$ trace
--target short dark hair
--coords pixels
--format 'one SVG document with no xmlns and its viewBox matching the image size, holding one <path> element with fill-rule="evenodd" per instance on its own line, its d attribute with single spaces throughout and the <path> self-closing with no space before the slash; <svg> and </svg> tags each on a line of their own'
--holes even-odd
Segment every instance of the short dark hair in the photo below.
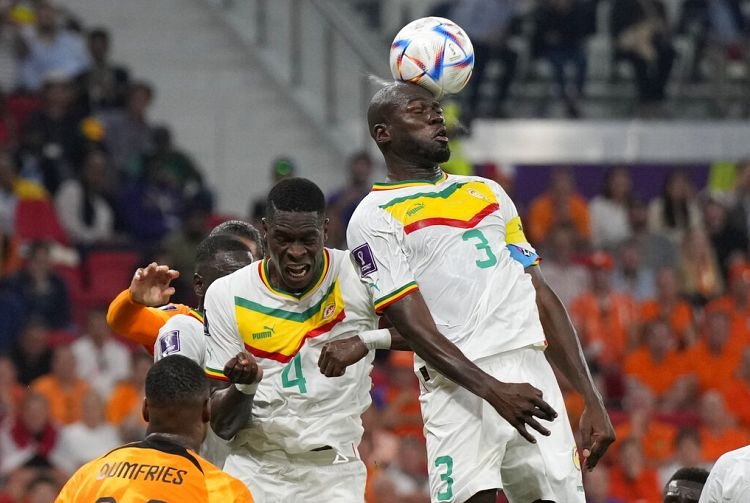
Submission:
<svg viewBox="0 0 750 503">
<path fill-rule="evenodd" d="M 709 475 L 708 471 L 702 468 L 696 467 L 687 467 L 679 469 L 671 476 L 664 489 L 664 497 L 663 501 L 666 503 L 698 503 L 703 488 Z"/>
<path fill-rule="evenodd" d="M 210 262 L 219 252 L 250 252 L 247 245 L 232 235 L 224 234 L 211 235 L 200 242 L 196 249 L 196 256 L 195 260 L 196 264 L 204 264 Z"/>
<path fill-rule="evenodd" d="M 218 235 L 228 235 L 250 240 L 257 243 L 259 251 L 262 255 L 264 252 L 264 247 L 263 240 L 260 233 L 256 227 L 249 223 L 241 220 L 228 220 L 217 225 L 210 231 L 209 236 L 210 237 Z M 261 257 L 253 257 L 257 259 Z"/>
<path fill-rule="evenodd" d="M 191 403 L 207 398 L 209 391 L 209 383 L 202 368 L 190 359 L 181 355 L 170 355 L 154 364 L 148 372 L 145 384 L 145 393 L 147 401 L 157 406 L 173 406 Z"/>
<path fill-rule="evenodd" d="M 320 188 L 313 182 L 305 178 L 297 177 L 292 177 L 283 180 L 276 184 L 271 190 L 268 195 L 266 213 L 267 218 L 273 218 L 275 211 L 302 212 L 316 212 L 319 216 L 323 216 L 325 212 L 325 198 Z"/>
</svg>

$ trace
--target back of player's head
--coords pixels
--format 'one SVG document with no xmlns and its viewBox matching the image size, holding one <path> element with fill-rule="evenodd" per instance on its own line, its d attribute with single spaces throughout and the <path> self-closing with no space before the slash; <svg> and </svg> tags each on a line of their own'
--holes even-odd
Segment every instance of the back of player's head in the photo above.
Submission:
<svg viewBox="0 0 750 503">
<path fill-rule="evenodd" d="M 249 252 L 247 245 L 234 236 L 225 234 L 217 234 L 215 235 L 210 235 L 198 244 L 196 251 L 196 265 L 207 264 L 211 263 L 219 253 L 234 252 Z"/>
<path fill-rule="evenodd" d="M 171 355 L 155 363 L 148 372 L 145 385 L 145 391 L 146 399 L 150 406 L 160 408 L 173 408 L 182 409 L 186 407 L 199 405 L 207 400 L 209 392 L 209 384 L 202 368 L 187 357 L 180 355 Z"/>
<path fill-rule="evenodd" d="M 209 236 L 210 237 L 217 235 L 228 235 L 251 241 L 257 244 L 258 250 L 261 256 L 264 252 L 263 240 L 260 233 L 257 228 L 247 222 L 240 220 L 228 220 L 217 225 L 210 231 Z M 260 256 L 258 257 L 253 257 L 256 259 L 263 258 Z"/>
<path fill-rule="evenodd" d="M 267 219 L 272 220 L 275 213 L 279 211 L 301 213 L 315 212 L 322 217 L 325 213 L 325 197 L 319 187 L 313 182 L 305 178 L 297 177 L 293 177 L 284 179 L 275 185 L 268 194 L 267 201 Z"/>
<path fill-rule="evenodd" d="M 669 480 L 664 490 L 664 503 L 698 503 L 701 493 L 709 474 L 706 469 L 695 467 L 688 467 L 678 469 Z"/>
</svg>

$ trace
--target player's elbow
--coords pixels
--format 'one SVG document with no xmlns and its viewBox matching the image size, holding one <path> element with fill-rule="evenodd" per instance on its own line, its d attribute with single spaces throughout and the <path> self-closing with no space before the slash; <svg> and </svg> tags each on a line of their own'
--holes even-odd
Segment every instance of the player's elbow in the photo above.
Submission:
<svg viewBox="0 0 750 503">
<path fill-rule="evenodd" d="M 215 434 L 222 439 L 226 441 L 232 440 L 241 429 L 242 425 L 239 421 L 223 420 L 219 418 L 211 418 L 210 425 Z"/>
</svg>

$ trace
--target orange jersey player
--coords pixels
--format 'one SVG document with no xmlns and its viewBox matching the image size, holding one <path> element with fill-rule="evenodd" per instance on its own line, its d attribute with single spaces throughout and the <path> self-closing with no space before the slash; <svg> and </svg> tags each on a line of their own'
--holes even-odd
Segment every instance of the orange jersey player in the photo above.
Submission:
<svg viewBox="0 0 750 503">
<path fill-rule="evenodd" d="M 143 407 L 143 417 L 149 424 L 144 441 L 124 445 L 84 465 L 68 481 L 57 498 L 57 503 L 80 502 L 102 502 L 111 503 L 159 501 L 204 502 L 231 502 L 253 503 L 253 498 L 242 482 L 220 470 L 199 456 L 197 450 L 207 433 L 209 417 L 208 401 L 209 385 L 200 366 L 184 356 L 172 355 L 159 361 L 150 369 L 146 379 L 146 396 Z"/>
</svg>

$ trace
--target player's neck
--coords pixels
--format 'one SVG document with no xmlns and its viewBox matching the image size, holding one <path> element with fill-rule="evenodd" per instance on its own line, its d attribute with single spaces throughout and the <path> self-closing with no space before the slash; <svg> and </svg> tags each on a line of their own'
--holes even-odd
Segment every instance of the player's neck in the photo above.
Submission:
<svg viewBox="0 0 750 503">
<path fill-rule="evenodd" d="M 145 440 L 168 442 L 169 443 L 178 445 L 185 448 L 193 450 L 197 452 L 200 448 L 202 442 L 192 435 L 160 432 L 147 432 Z"/>
<path fill-rule="evenodd" d="M 433 181 L 439 179 L 443 173 L 439 165 L 435 164 L 425 165 L 418 165 L 402 161 L 398 163 L 388 163 L 387 172 L 387 182 L 396 182 L 406 180 L 418 180 Z"/>
</svg>

